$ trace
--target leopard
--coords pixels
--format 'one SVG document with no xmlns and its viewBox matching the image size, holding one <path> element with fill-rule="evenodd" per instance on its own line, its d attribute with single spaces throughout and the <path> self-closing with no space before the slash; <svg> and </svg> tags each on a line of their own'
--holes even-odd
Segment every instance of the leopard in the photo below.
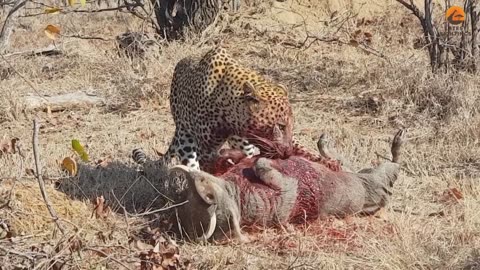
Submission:
<svg viewBox="0 0 480 270">
<path fill-rule="evenodd" d="M 253 69 L 243 65 L 231 55 L 225 46 L 217 45 L 201 56 L 188 56 L 180 60 L 176 65 L 174 69 L 169 98 L 170 104 L 170 109 L 175 125 L 175 132 L 167 151 L 163 155 L 163 161 L 168 164 L 174 157 L 183 165 L 193 169 L 208 171 L 210 165 L 218 158 L 220 149 L 228 142 L 231 148 L 242 151 L 247 159 L 259 154 L 259 150 L 253 142 L 257 139 L 263 139 L 272 140 L 275 132 L 281 132 L 284 140 L 281 144 L 291 146 L 295 153 L 315 159 L 321 159 L 318 155 L 310 154 L 293 136 L 293 110 L 289 100 L 289 94 L 286 87 L 282 84 L 273 82 Z"/>
</svg>

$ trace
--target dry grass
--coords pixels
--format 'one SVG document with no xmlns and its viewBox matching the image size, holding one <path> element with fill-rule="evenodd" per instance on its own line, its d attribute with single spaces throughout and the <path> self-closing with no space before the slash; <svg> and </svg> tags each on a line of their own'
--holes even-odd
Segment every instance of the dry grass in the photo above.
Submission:
<svg viewBox="0 0 480 270">
<path fill-rule="evenodd" d="M 129 245 L 129 236 L 138 234 L 150 222 L 140 217 L 128 217 L 128 226 L 122 210 L 115 205 L 113 214 L 106 220 L 90 218 L 93 207 L 91 200 L 103 194 L 114 207 L 114 194 L 131 213 L 162 207 L 164 202 L 154 188 L 162 184 L 163 172 L 139 178 L 128 156 L 134 147 L 142 146 L 154 157 L 153 147 L 164 152 L 174 131 L 167 98 L 174 65 L 185 56 L 202 53 L 212 46 L 212 40 L 223 40 L 239 60 L 289 87 L 296 118 L 295 132 L 303 143 L 313 149 L 320 132 L 327 132 L 335 140 L 336 148 L 359 169 L 377 161 L 375 152 L 386 154 L 394 131 L 401 126 L 408 127 L 410 140 L 405 147 L 405 169 L 396 185 L 393 199 L 382 218 L 359 218 L 318 222 L 289 234 L 271 230 L 256 232 L 257 242 L 246 245 L 181 245 L 181 257 L 190 259 L 195 267 L 201 269 L 372 269 L 480 269 L 480 111 L 480 76 L 464 73 L 431 75 L 425 51 L 413 48 L 414 41 L 421 36 L 419 27 L 411 16 L 392 1 L 387 1 L 372 24 L 358 27 L 363 31 L 374 34 L 371 46 L 382 52 L 386 59 L 370 54 L 359 48 L 325 42 L 315 42 L 309 47 L 296 48 L 288 45 L 292 41 L 302 42 L 305 37 L 305 23 L 310 34 L 332 35 L 338 28 L 322 23 L 336 6 L 328 1 L 288 1 L 284 4 L 263 4 L 246 7 L 239 19 L 234 17 L 229 27 L 206 36 L 211 40 L 198 47 L 198 39 L 153 46 L 144 60 L 129 60 L 118 55 L 113 42 L 62 38 L 64 54 L 60 56 L 12 56 L 0 60 L 0 136 L 20 138 L 26 156 L 24 168 L 34 168 L 31 141 L 32 118 L 37 115 L 44 123 L 40 133 L 40 147 L 44 176 L 49 177 L 64 176 L 58 163 L 63 157 L 73 155 L 69 147 L 71 139 L 77 138 L 87 146 L 93 160 L 109 157 L 114 161 L 105 169 L 98 170 L 85 166 L 78 179 L 66 180 L 59 190 L 49 186 L 48 193 L 63 223 L 83 244 L 82 252 L 72 252 L 69 268 L 119 268 L 118 260 L 125 263 L 137 258 L 138 250 Z M 14 240 L 0 239 L 0 246 L 23 253 L 41 249 L 50 255 L 68 254 L 69 244 L 56 232 L 41 198 L 37 183 L 28 175 L 17 181 L 11 180 L 21 174 L 20 156 L 5 155 L 0 158 L 0 206 L 10 198 L 10 206 L 0 209 L 1 221 L 7 221 L 18 236 Z M 20 51 L 49 45 L 41 30 L 49 23 L 61 24 L 65 32 L 110 38 L 126 30 L 139 30 L 142 23 L 125 14 L 103 13 L 93 15 L 73 14 L 24 18 L 12 38 L 12 51 Z M 20 97 L 28 93 L 57 94 L 85 89 L 108 98 L 106 107 L 58 112 L 49 116 L 45 113 L 25 111 Z M 344 41 L 357 29 L 351 18 L 337 35 Z M 458 201 L 445 202 L 444 191 L 457 188 L 464 197 Z M 5 257 L 0 249 L 0 265 L 22 261 L 22 257 L 10 254 Z M 361 13 L 367 15 L 376 2 L 368 0 Z M 105 250 L 111 257 L 100 256 L 90 249 Z M 359 7 L 356 1 L 343 1 L 349 6 Z M 59 242 L 61 252 L 54 249 Z"/>
</svg>

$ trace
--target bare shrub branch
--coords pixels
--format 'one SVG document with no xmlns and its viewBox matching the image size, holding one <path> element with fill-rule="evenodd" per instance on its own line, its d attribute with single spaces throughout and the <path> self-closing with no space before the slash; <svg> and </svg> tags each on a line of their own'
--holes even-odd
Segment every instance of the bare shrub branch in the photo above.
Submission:
<svg viewBox="0 0 480 270">
<path fill-rule="evenodd" d="M 454 41 L 452 27 L 447 21 L 445 32 L 440 32 L 433 19 L 433 5 L 432 0 L 424 0 L 424 13 L 413 3 L 413 0 L 396 0 L 414 14 L 418 19 L 422 27 L 423 32 L 429 55 L 432 72 L 435 72 L 444 67 L 446 72 L 449 68 L 460 69 L 467 69 L 475 73 L 477 69 L 478 44 L 477 44 L 479 13 L 475 13 L 476 7 L 476 1 L 467 0 L 464 6 L 465 14 L 465 19 L 463 24 L 460 28 L 460 41 Z M 449 53 L 453 54 L 452 65 L 448 56 Z M 447 9 L 450 1 L 446 1 Z"/>
<path fill-rule="evenodd" d="M 18 12 L 21 8 L 25 6 L 27 0 L 16 0 L 13 7 L 9 12 L 7 15 L 0 32 L 0 54 L 3 54 L 7 49 L 9 41 L 13 28 L 13 23 L 18 16 Z"/>
<path fill-rule="evenodd" d="M 39 185 L 40 189 L 43 199 L 52 218 L 61 233 L 65 234 L 64 230 L 59 221 L 58 216 L 52 206 L 45 189 L 45 184 L 43 178 L 42 178 L 40 161 L 38 147 L 38 135 L 40 126 L 37 119 L 34 119 L 33 124 L 33 149 L 35 164 L 36 171 L 36 175 Z"/>
</svg>

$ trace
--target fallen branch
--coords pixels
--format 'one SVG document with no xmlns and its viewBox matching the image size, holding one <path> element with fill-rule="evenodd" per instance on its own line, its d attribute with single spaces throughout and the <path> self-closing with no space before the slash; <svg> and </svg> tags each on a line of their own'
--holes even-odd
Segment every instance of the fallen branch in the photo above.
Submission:
<svg viewBox="0 0 480 270">
<path fill-rule="evenodd" d="M 39 185 L 42 196 L 49 212 L 53 220 L 58 228 L 62 234 L 65 234 L 64 230 L 60 223 L 59 224 L 59 219 L 55 211 L 52 207 L 45 189 L 45 184 L 42 177 L 41 170 L 39 154 L 38 147 L 38 142 L 39 124 L 37 119 L 34 119 L 33 124 L 33 151 L 36 171 L 36 175 Z"/>
<path fill-rule="evenodd" d="M 80 107 L 100 105 L 105 104 L 105 99 L 97 96 L 85 93 L 81 91 L 77 91 L 77 92 L 52 96 L 36 96 L 32 95 L 24 97 L 24 101 L 27 109 L 29 110 L 44 109 L 49 107 L 52 112 L 59 111 L 76 107 Z"/>
<path fill-rule="evenodd" d="M 29 50 L 17 52 L 15 52 L 3 55 L 5 57 L 13 56 L 18 55 L 37 56 L 41 55 L 45 55 L 49 56 L 54 55 L 58 55 L 62 54 L 62 51 L 57 48 L 52 44 L 47 47 L 33 50 Z"/>
</svg>

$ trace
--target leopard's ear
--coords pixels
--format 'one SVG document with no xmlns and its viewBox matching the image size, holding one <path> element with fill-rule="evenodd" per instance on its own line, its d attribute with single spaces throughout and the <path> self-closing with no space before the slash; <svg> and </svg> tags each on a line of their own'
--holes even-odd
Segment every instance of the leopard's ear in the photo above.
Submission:
<svg viewBox="0 0 480 270">
<path fill-rule="evenodd" d="M 260 97 L 259 97 L 255 88 L 251 82 L 247 81 L 245 81 L 242 87 L 243 93 L 244 94 L 243 96 L 247 101 L 257 103 L 260 101 Z"/>
<path fill-rule="evenodd" d="M 285 85 L 281 84 L 277 84 L 280 94 L 284 95 L 284 96 L 288 97 L 288 91 Z"/>
<path fill-rule="evenodd" d="M 281 124 L 278 124 L 278 123 L 274 125 L 273 130 L 273 141 L 280 141 L 283 139 L 283 135 L 281 127 L 280 129 Z"/>
</svg>

